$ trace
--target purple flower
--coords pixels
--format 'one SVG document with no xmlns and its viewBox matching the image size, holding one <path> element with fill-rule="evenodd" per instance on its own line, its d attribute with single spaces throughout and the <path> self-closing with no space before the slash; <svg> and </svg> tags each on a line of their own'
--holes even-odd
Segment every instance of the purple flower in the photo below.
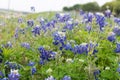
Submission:
<svg viewBox="0 0 120 80">
<path fill-rule="evenodd" d="M 19 29 L 18 26 L 15 30 L 15 32 L 14 36 L 17 40 L 18 37 Z"/>
<path fill-rule="evenodd" d="M 68 44 L 65 44 L 64 49 L 67 50 L 72 50 L 72 47 L 70 43 L 66 43 Z"/>
<path fill-rule="evenodd" d="M 100 31 L 103 31 L 103 27 L 107 25 L 105 21 L 105 17 L 102 15 L 98 14 L 94 15 L 96 16 L 96 22 L 99 26 L 100 27 Z"/>
<path fill-rule="evenodd" d="M 30 61 L 28 65 L 29 66 L 33 67 L 35 64 L 35 62 Z"/>
<path fill-rule="evenodd" d="M 100 70 L 96 70 L 93 72 L 95 79 L 96 80 L 98 80 L 97 75 L 101 74 L 100 73 Z"/>
<path fill-rule="evenodd" d="M 84 19 L 86 23 L 92 22 L 92 20 L 94 17 L 93 13 L 89 12 L 90 13 L 84 14 Z"/>
<path fill-rule="evenodd" d="M 4 76 L 4 75 L 0 70 L 0 78 L 3 78 Z"/>
<path fill-rule="evenodd" d="M 33 76 L 36 72 L 37 71 L 35 67 L 32 67 L 31 69 L 31 73 Z"/>
<path fill-rule="evenodd" d="M 30 49 L 30 44 L 26 42 L 24 42 L 20 45 L 23 47 L 27 49 Z"/>
<path fill-rule="evenodd" d="M 69 76 L 63 76 L 65 77 L 61 80 L 71 80 L 71 77 Z"/>
<path fill-rule="evenodd" d="M 118 69 L 117 67 L 117 72 L 119 72 L 120 74 L 120 66 Z"/>
<path fill-rule="evenodd" d="M 34 26 L 34 21 L 32 20 L 28 20 L 27 23 L 27 25 L 31 27 Z"/>
<path fill-rule="evenodd" d="M 120 43 L 117 43 L 117 45 L 115 51 L 116 53 L 120 53 Z"/>
<path fill-rule="evenodd" d="M 89 33 L 91 31 L 91 27 L 92 26 L 88 25 L 87 24 L 86 29 Z"/>
<path fill-rule="evenodd" d="M 113 31 L 116 35 L 120 35 L 120 27 L 116 26 L 115 26 L 113 30 Z"/>
<path fill-rule="evenodd" d="M 34 27 L 32 31 L 32 32 L 34 35 L 35 36 L 40 35 L 40 26 L 38 25 Z"/>
<path fill-rule="evenodd" d="M 21 19 L 20 17 L 18 20 L 18 23 L 22 23 L 23 21 L 22 17 Z"/>
<path fill-rule="evenodd" d="M 75 54 L 77 53 L 81 54 L 84 53 L 88 54 L 88 44 L 86 43 L 82 43 L 82 44 L 74 46 L 73 51 Z"/>
<path fill-rule="evenodd" d="M 35 12 L 35 7 L 33 5 L 31 8 L 31 11 Z"/>
<path fill-rule="evenodd" d="M 45 78 L 45 80 L 56 80 L 53 76 L 49 76 L 51 77 Z"/>
<path fill-rule="evenodd" d="M 19 75 L 18 70 L 11 70 L 11 72 L 8 76 L 9 80 L 19 80 L 20 76 L 20 73 Z"/>
<path fill-rule="evenodd" d="M 107 38 L 110 42 L 114 42 L 116 39 L 115 33 L 111 32 L 110 32 Z"/>
<path fill-rule="evenodd" d="M 106 17 L 110 18 L 111 14 L 111 9 L 110 11 L 109 9 L 105 11 L 105 17 Z"/>
<path fill-rule="evenodd" d="M 55 59 L 56 53 L 57 52 L 49 51 L 45 50 L 43 47 L 39 47 L 38 50 L 40 53 L 40 64 L 44 65 L 43 64 L 47 61 L 50 61 L 51 59 Z"/>
</svg>

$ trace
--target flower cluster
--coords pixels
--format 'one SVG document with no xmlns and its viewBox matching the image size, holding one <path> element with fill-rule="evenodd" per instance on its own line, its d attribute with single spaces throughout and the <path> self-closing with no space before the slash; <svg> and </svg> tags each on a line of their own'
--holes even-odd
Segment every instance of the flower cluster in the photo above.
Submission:
<svg viewBox="0 0 120 80">
<path fill-rule="evenodd" d="M 103 27 L 107 25 L 107 23 L 105 21 L 105 17 L 102 15 L 98 14 L 94 15 L 96 16 L 96 22 L 99 26 L 100 27 L 100 31 L 103 31 Z"/>
<path fill-rule="evenodd" d="M 27 23 L 27 25 L 31 27 L 34 26 L 34 21 L 32 20 L 28 20 Z"/>
<path fill-rule="evenodd" d="M 71 17 L 70 18 L 70 14 L 65 13 L 67 14 L 59 13 L 58 13 L 57 12 L 56 17 L 59 22 L 64 22 L 68 21 Z"/>
<path fill-rule="evenodd" d="M 30 44 L 26 42 L 22 42 L 24 43 L 21 43 L 21 46 L 27 49 L 30 49 Z"/>
<path fill-rule="evenodd" d="M 33 32 L 34 36 L 40 35 L 40 26 L 38 25 L 36 26 L 32 29 L 32 34 Z"/>
<path fill-rule="evenodd" d="M 45 50 L 44 47 L 40 46 L 38 49 L 38 50 L 40 54 L 40 64 L 44 64 L 46 61 L 50 61 L 51 59 L 55 59 L 56 53 L 57 52 L 49 51 Z"/>
</svg>

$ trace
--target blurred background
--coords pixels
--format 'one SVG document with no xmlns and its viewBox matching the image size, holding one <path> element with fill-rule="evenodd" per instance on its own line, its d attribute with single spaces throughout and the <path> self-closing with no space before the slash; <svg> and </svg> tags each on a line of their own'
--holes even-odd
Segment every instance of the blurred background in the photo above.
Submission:
<svg viewBox="0 0 120 80">
<path fill-rule="evenodd" d="M 0 14 L 7 11 L 7 13 L 14 12 L 12 11 L 17 12 L 19 12 L 23 14 L 32 13 L 46 12 L 53 11 L 73 11 L 77 12 L 81 10 L 89 12 L 103 12 L 108 9 L 112 11 L 111 12 L 115 15 L 119 15 L 120 11 L 120 6 L 119 8 L 120 2 L 120 0 L 0 0 L 0 12 L 1 12 Z"/>
</svg>

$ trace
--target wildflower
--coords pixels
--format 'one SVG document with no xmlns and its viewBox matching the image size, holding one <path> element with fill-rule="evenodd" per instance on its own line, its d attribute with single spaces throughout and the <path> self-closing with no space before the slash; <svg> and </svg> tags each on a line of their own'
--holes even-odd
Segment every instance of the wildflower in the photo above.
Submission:
<svg viewBox="0 0 120 80">
<path fill-rule="evenodd" d="M 53 76 L 49 76 L 51 77 L 45 78 L 45 80 L 56 80 Z"/>
<path fill-rule="evenodd" d="M 50 61 L 51 59 L 55 59 L 56 53 L 57 52 L 49 51 L 45 50 L 44 48 L 40 46 L 38 49 L 38 50 L 40 53 L 41 54 L 40 57 L 41 58 L 40 63 L 41 64 L 43 65 L 45 61 Z"/>
<path fill-rule="evenodd" d="M 96 80 L 98 80 L 97 75 L 101 74 L 100 73 L 100 70 L 96 70 L 93 72 L 95 79 Z"/>
<path fill-rule="evenodd" d="M 110 32 L 107 39 L 111 42 L 114 42 L 116 39 L 115 34 L 116 33 Z"/>
<path fill-rule="evenodd" d="M 120 51 L 120 43 L 117 43 L 117 45 L 115 51 L 117 53 L 119 53 Z"/>
<path fill-rule="evenodd" d="M 103 27 L 106 26 L 105 17 L 101 15 L 97 14 L 96 15 L 96 22 L 99 26 L 100 27 L 100 31 L 103 31 Z"/>
<path fill-rule="evenodd" d="M 11 72 L 8 76 L 9 80 L 19 80 L 20 76 L 20 73 L 19 75 L 18 70 L 11 70 Z"/>
<path fill-rule="evenodd" d="M 120 35 L 120 27 L 116 26 L 115 26 L 113 30 L 113 31 L 116 35 Z"/>
<path fill-rule="evenodd" d="M 91 31 L 91 27 L 92 26 L 88 25 L 87 24 L 86 29 L 89 33 Z"/>
<path fill-rule="evenodd" d="M 28 65 L 29 66 L 33 67 L 35 64 L 35 62 L 30 61 Z"/>
<path fill-rule="evenodd" d="M 79 45 L 75 45 L 73 49 L 74 54 L 75 53 L 79 53 L 80 54 L 84 53 L 88 54 L 88 44 L 87 43 L 83 43 Z"/>
<path fill-rule="evenodd" d="M 66 49 L 64 50 L 71 50 L 72 52 L 72 47 L 70 43 L 66 43 L 68 44 L 65 44 L 64 48 Z"/>
<path fill-rule="evenodd" d="M 24 42 L 20 45 L 23 47 L 27 49 L 30 49 L 30 44 L 26 42 Z"/>
<path fill-rule="evenodd" d="M 23 21 L 22 17 L 21 19 L 20 17 L 18 20 L 18 23 L 22 23 Z"/>
<path fill-rule="evenodd" d="M 31 69 L 31 73 L 33 76 L 36 72 L 37 71 L 35 67 L 32 67 Z"/>
<path fill-rule="evenodd" d="M 18 37 L 19 29 L 18 26 L 15 30 L 15 32 L 14 36 L 17 40 Z"/>
<path fill-rule="evenodd" d="M 117 67 L 117 72 L 119 72 L 120 74 L 120 66 L 118 69 Z"/>
<path fill-rule="evenodd" d="M 3 78 L 4 76 L 4 75 L 0 70 L 0 78 Z"/>
<path fill-rule="evenodd" d="M 9 40 L 6 45 L 6 47 L 7 47 L 11 48 L 12 46 L 12 44 Z"/>
<path fill-rule="evenodd" d="M 27 25 L 31 27 L 34 26 L 34 21 L 32 20 L 28 20 L 27 23 Z"/>
<path fill-rule="evenodd" d="M 38 25 L 36 26 L 32 29 L 32 34 L 33 32 L 34 36 L 40 35 L 40 26 Z"/>
<path fill-rule="evenodd" d="M 109 18 L 110 18 L 111 14 L 111 10 L 109 9 L 108 8 L 105 12 L 105 16 Z"/>
<path fill-rule="evenodd" d="M 62 80 L 71 80 L 71 77 L 69 76 L 64 76 Z"/>
</svg>

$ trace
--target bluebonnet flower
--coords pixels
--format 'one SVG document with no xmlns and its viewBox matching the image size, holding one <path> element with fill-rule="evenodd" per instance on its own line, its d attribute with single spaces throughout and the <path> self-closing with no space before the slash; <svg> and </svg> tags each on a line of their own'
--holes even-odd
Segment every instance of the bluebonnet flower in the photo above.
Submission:
<svg viewBox="0 0 120 80">
<path fill-rule="evenodd" d="M 56 45 L 61 45 L 62 48 L 65 44 L 66 37 L 64 32 L 55 32 L 53 35 L 54 39 L 53 44 Z"/>
<path fill-rule="evenodd" d="M 91 52 L 91 54 L 94 54 L 98 52 L 99 51 L 95 48 L 99 45 L 98 44 L 91 42 L 89 44 L 89 52 Z"/>
<path fill-rule="evenodd" d="M 71 80 L 71 77 L 69 76 L 64 76 L 62 80 Z"/>
<path fill-rule="evenodd" d="M 117 43 L 117 45 L 115 51 L 117 53 L 119 53 L 120 51 L 120 43 Z"/>
<path fill-rule="evenodd" d="M 106 17 L 110 18 L 111 14 L 111 10 L 109 9 L 108 8 L 105 12 L 105 17 Z"/>
<path fill-rule="evenodd" d="M 67 29 L 72 30 L 75 26 L 79 25 L 71 20 L 68 20 L 66 23 L 66 24 L 63 29 Z"/>
<path fill-rule="evenodd" d="M 76 54 L 77 53 L 81 54 L 84 53 L 88 54 L 88 44 L 87 43 L 83 43 L 79 45 L 75 45 L 73 49 L 73 52 Z"/>
<path fill-rule="evenodd" d="M 84 14 L 84 19 L 86 23 L 91 23 L 94 17 L 93 13 L 89 12 L 89 13 Z"/>
<path fill-rule="evenodd" d="M 96 16 L 96 22 L 99 26 L 100 27 L 100 31 L 103 31 L 103 27 L 107 25 L 105 21 L 105 17 L 102 15 L 98 14 L 94 15 Z"/>
<path fill-rule="evenodd" d="M 45 80 L 56 80 L 53 76 L 49 76 L 51 77 L 45 78 Z"/>
<path fill-rule="evenodd" d="M 18 70 L 11 70 L 10 74 L 8 76 L 9 80 L 19 80 L 20 76 L 20 73 L 19 75 Z"/>
<path fill-rule="evenodd" d="M 31 73 L 33 76 L 36 72 L 37 71 L 35 67 L 32 67 L 31 69 Z"/>
<path fill-rule="evenodd" d="M 45 19 L 44 18 L 40 18 L 39 23 L 40 21 L 41 26 L 44 26 L 45 24 Z"/>
<path fill-rule="evenodd" d="M 28 20 L 27 23 L 27 25 L 31 27 L 34 26 L 34 21 L 32 20 Z"/>
<path fill-rule="evenodd" d="M 28 65 L 29 66 L 33 67 L 35 64 L 35 62 L 30 61 Z"/>
<path fill-rule="evenodd" d="M 114 42 L 116 39 L 115 33 L 111 32 L 110 32 L 107 38 L 110 42 Z"/>
<path fill-rule="evenodd" d="M 14 36 L 17 40 L 18 37 L 19 29 L 18 26 L 15 30 L 15 32 Z"/>
<path fill-rule="evenodd" d="M 120 35 L 120 27 L 116 26 L 115 26 L 113 30 L 113 31 L 116 35 Z"/>
<path fill-rule="evenodd" d="M 68 44 L 65 44 L 64 49 L 67 50 L 71 50 L 72 52 L 72 47 L 70 43 L 66 43 Z"/>
<path fill-rule="evenodd" d="M 20 69 L 22 67 L 18 64 L 13 62 L 6 61 L 5 64 L 5 66 L 9 68 L 10 69 L 15 70 L 16 69 Z"/>
<path fill-rule="evenodd" d="M 80 15 L 83 15 L 85 13 L 81 8 L 80 13 Z"/>
<path fill-rule="evenodd" d="M 21 19 L 20 17 L 18 20 L 18 23 L 22 23 L 23 21 L 22 17 Z"/>
<path fill-rule="evenodd" d="M 68 21 L 71 17 L 70 18 L 70 14 L 66 14 L 60 13 L 61 14 L 57 13 L 56 16 L 57 20 L 60 22 L 64 22 Z"/>
<path fill-rule="evenodd" d="M 44 48 L 40 46 L 38 49 L 38 50 L 40 53 L 40 64 L 44 65 L 43 64 L 47 61 L 50 61 L 51 59 L 55 59 L 56 53 L 57 52 L 49 51 L 45 50 Z"/>
<path fill-rule="evenodd" d="M 2 44 L 2 47 L 5 48 L 12 48 L 12 44 L 9 40 L 6 44 Z"/>
<path fill-rule="evenodd" d="M 116 18 L 115 16 L 114 21 L 114 22 L 118 24 L 120 27 L 120 18 Z"/>
<path fill-rule="evenodd" d="M 12 44 L 9 40 L 6 45 L 6 47 L 7 47 L 11 48 L 12 46 Z"/>
<path fill-rule="evenodd" d="M 34 12 L 35 12 L 35 7 L 33 6 L 31 6 L 31 11 Z"/>
<path fill-rule="evenodd" d="M 0 70 L 0 78 L 3 78 L 4 76 L 4 75 Z"/>
<path fill-rule="evenodd" d="M 33 32 L 34 36 L 40 35 L 40 26 L 38 25 L 36 26 L 32 29 L 32 34 Z"/>
<path fill-rule="evenodd" d="M 95 79 L 96 80 L 98 80 L 97 75 L 101 74 L 100 73 L 100 70 L 96 70 L 93 72 Z"/>
<path fill-rule="evenodd" d="M 87 31 L 90 32 L 92 28 L 90 25 L 87 25 L 86 28 Z"/>
<path fill-rule="evenodd" d="M 21 46 L 27 49 L 30 49 L 30 44 L 26 42 L 22 42 L 24 43 L 21 43 Z"/>
<path fill-rule="evenodd" d="M 118 69 L 117 67 L 117 72 L 119 72 L 120 74 L 120 66 Z"/>
</svg>

